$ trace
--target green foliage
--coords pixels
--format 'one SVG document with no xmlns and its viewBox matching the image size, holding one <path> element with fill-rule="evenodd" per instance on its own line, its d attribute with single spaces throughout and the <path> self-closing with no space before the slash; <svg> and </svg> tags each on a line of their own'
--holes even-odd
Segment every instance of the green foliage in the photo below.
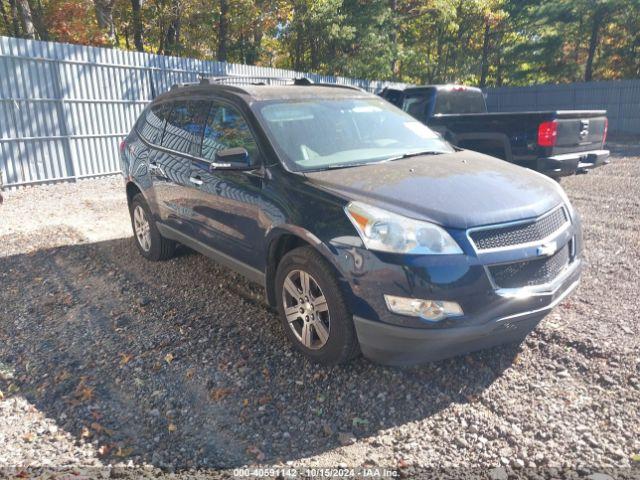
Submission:
<svg viewBox="0 0 640 480">
<path fill-rule="evenodd" d="M 263 65 L 328 74 L 419 83 L 460 82 L 484 85 L 523 85 L 539 83 L 640 77 L 640 0 L 144 0 L 0 0 L 0 35 L 35 36 L 25 30 L 24 10 L 14 5 L 29 5 L 36 38 L 65 41 L 211 59 L 220 56 L 231 62 Z"/>
</svg>

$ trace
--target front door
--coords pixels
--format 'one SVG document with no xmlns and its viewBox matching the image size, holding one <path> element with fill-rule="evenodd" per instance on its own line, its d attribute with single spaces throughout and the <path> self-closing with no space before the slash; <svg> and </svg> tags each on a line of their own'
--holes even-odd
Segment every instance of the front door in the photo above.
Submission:
<svg viewBox="0 0 640 480">
<path fill-rule="evenodd" d="M 198 193 L 194 197 L 194 227 L 197 240 L 258 270 L 264 270 L 264 257 L 262 246 L 265 234 L 264 227 L 260 221 L 260 207 L 262 200 L 262 178 L 257 144 L 246 121 L 237 109 L 222 103 L 211 102 L 204 130 L 200 160 L 193 160 L 191 176 L 202 184 L 197 187 Z M 210 163 L 215 161 L 215 155 L 218 150 L 243 146 L 249 153 L 248 166 L 256 167 L 245 170 L 210 170 Z"/>
</svg>

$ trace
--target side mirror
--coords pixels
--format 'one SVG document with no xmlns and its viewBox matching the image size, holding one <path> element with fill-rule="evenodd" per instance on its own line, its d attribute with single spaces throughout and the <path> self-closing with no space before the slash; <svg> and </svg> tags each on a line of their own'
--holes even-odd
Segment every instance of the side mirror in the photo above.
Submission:
<svg viewBox="0 0 640 480">
<path fill-rule="evenodd" d="M 215 155 L 215 161 L 210 164 L 210 170 L 228 169 L 231 170 L 243 170 L 248 169 L 251 167 L 249 159 L 249 153 L 244 147 L 237 147 L 235 148 L 231 148 L 218 150 Z"/>
</svg>

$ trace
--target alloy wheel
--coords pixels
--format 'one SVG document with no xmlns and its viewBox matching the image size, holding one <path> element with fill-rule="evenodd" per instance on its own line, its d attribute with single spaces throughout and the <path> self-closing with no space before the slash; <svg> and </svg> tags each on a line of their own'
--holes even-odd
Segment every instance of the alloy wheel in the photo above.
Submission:
<svg viewBox="0 0 640 480">
<path fill-rule="evenodd" d="M 307 348 L 314 350 L 320 349 L 327 343 L 330 332 L 330 313 L 326 299 L 318 283 L 309 273 L 302 270 L 293 270 L 286 275 L 282 291 L 282 299 L 286 318 L 289 326 L 297 339 Z"/>
<path fill-rule="evenodd" d="M 148 222 L 145 212 L 142 206 L 136 205 L 133 213 L 134 229 L 137 240 L 142 249 L 147 253 L 151 247 L 151 237 L 149 220 Z"/>
</svg>

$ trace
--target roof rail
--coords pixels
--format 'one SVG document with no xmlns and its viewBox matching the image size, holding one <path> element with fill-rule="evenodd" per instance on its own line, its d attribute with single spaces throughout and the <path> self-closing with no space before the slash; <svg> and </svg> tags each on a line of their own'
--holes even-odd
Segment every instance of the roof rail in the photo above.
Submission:
<svg viewBox="0 0 640 480">
<path fill-rule="evenodd" d="M 287 84 L 304 85 L 313 83 L 312 81 L 304 77 L 299 78 L 283 77 L 255 76 L 229 75 L 228 76 L 200 77 L 200 85 L 215 84 L 223 84 L 227 82 L 245 82 L 252 85 L 270 85 L 275 84 L 272 82 L 283 82 Z"/>
<path fill-rule="evenodd" d="M 174 84 L 170 87 L 170 91 L 174 91 L 173 90 L 185 87 L 190 86 L 198 85 L 198 83 L 192 82 L 188 83 L 180 83 Z"/>
<path fill-rule="evenodd" d="M 309 86 L 318 86 L 338 88 L 345 88 L 360 91 L 364 91 L 360 87 L 349 85 L 329 83 L 316 83 L 308 77 L 296 77 L 298 78 L 284 77 L 254 76 L 230 75 L 228 76 L 222 76 L 208 77 L 202 76 L 199 84 L 204 85 L 221 84 L 239 82 L 246 82 L 250 85 L 273 85 L 273 82 L 283 82 L 288 85 Z"/>
</svg>

